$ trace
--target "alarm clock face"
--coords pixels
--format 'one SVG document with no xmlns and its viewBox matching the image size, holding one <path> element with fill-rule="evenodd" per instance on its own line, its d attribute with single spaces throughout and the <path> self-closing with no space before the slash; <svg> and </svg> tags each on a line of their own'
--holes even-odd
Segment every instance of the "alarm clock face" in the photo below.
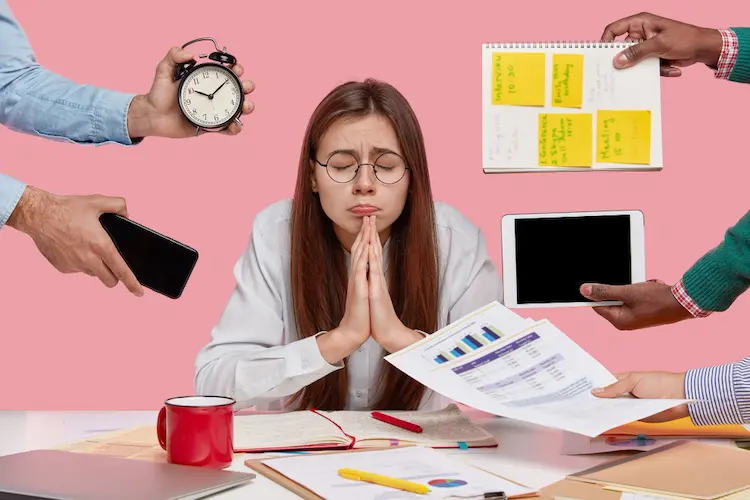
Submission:
<svg viewBox="0 0 750 500">
<path fill-rule="evenodd" d="M 224 128 L 240 113 L 244 98 L 241 83 L 231 69 L 217 64 L 207 63 L 195 67 L 183 78 L 178 91 L 178 101 L 183 113 L 194 125 L 208 129 Z"/>
</svg>

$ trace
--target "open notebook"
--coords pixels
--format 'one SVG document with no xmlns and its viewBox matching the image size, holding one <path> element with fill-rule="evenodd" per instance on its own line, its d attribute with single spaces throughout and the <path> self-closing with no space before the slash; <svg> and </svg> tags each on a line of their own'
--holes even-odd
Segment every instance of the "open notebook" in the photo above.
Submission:
<svg viewBox="0 0 750 500">
<path fill-rule="evenodd" d="M 482 147 L 483 169 L 485 173 L 626 170 L 660 170 L 662 166 L 661 104 L 659 62 L 657 58 L 649 58 L 630 68 L 617 70 L 612 63 L 614 56 L 634 42 L 524 42 L 520 43 L 488 43 L 482 45 Z"/>
<path fill-rule="evenodd" d="M 260 452 L 284 450 L 325 449 L 350 449 L 418 445 L 436 448 L 493 447 L 498 444 L 493 435 L 474 424 L 453 404 L 443 409 L 435 411 L 388 411 L 384 413 L 421 426 L 424 432 L 416 433 L 374 419 L 369 411 L 294 411 L 285 413 L 234 415 L 234 448 L 236 452 Z"/>
</svg>

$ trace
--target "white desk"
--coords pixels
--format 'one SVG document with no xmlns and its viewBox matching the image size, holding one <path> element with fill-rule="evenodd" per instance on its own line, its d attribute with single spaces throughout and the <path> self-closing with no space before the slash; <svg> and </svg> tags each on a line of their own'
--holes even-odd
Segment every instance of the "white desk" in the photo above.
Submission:
<svg viewBox="0 0 750 500">
<path fill-rule="evenodd" d="M 583 456 L 564 456 L 559 453 L 562 441 L 562 433 L 557 431 L 471 411 L 466 414 L 480 425 L 495 435 L 499 443 L 499 448 L 479 450 L 442 450 L 445 452 L 481 466 L 486 469 L 533 487 L 539 488 L 563 478 L 567 474 L 619 457 L 615 454 Z M 141 425 L 155 425 L 157 412 L 145 411 L 88 411 L 66 412 L 44 411 L 0 411 L 0 455 L 53 447 L 63 443 L 80 439 L 88 435 Z M 237 499 L 258 498 L 291 499 L 299 497 L 262 476 L 258 475 L 253 483 L 219 494 L 215 498 Z M 238 455 L 230 470 L 252 472 L 242 463 L 249 455 Z"/>
</svg>

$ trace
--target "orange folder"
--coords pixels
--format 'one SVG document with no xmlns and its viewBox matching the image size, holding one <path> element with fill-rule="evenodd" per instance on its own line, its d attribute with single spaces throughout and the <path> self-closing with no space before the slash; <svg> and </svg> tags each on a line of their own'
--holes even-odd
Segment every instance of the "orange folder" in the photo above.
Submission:
<svg viewBox="0 0 750 500">
<path fill-rule="evenodd" d="M 750 439 L 750 431 L 743 426 L 734 424 L 722 425 L 701 426 L 695 425 L 689 417 L 658 423 L 651 423 L 636 421 L 604 432 L 601 436 L 625 436 L 629 437 L 643 435 L 650 437 L 675 438 L 715 438 L 738 439 Z"/>
</svg>

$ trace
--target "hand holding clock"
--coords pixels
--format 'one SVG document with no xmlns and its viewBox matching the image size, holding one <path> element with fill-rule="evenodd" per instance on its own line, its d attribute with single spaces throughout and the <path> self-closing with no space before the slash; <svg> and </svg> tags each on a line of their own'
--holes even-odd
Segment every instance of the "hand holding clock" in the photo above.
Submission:
<svg viewBox="0 0 750 500">
<path fill-rule="evenodd" d="M 174 46 L 157 66 L 154 79 L 148 94 L 135 96 L 128 111 L 127 124 L 129 135 L 133 139 L 151 136 L 174 138 L 183 138 L 196 136 L 196 127 L 185 118 L 178 102 L 178 90 L 181 83 L 174 80 L 173 75 L 177 65 L 192 60 L 194 56 L 188 51 Z M 214 87 L 198 87 L 185 84 L 186 91 L 191 91 L 212 98 L 213 94 L 206 92 L 206 88 L 215 93 Z M 251 80 L 241 81 L 241 89 L 237 87 L 236 92 L 242 92 L 243 96 L 252 92 L 256 86 Z M 237 135 L 243 127 L 235 121 L 221 133 L 231 135 Z M 244 71 L 242 64 L 238 63 L 230 69 L 226 68 L 227 74 L 231 70 L 239 81 Z M 254 109 L 254 102 L 244 100 L 241 114 L 250 114 Z M 231 98 L 220 111 L 224 113 L 231 109 Z M 205 107 L 195 106 L 196 113 L 207 113 Z M 203 78 L 200 74 L 194 73 L 193 78 Z M 206 99 L 209 109 L 212 104 Z M 228 81 L 223 74 L 224 84 Z M 217 71 L 212 69 L 212 74 Z M 185 102 L 190 101 L 189 97 Z"/>
</svg>

